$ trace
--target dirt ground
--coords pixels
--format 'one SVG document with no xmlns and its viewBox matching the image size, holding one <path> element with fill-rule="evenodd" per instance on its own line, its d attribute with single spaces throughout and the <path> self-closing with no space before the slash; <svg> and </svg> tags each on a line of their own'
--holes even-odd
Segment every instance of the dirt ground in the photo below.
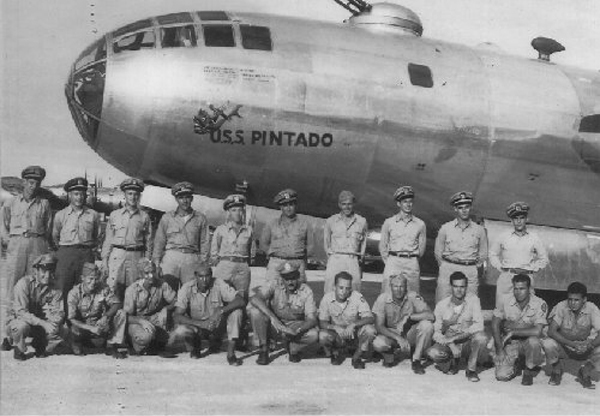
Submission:
<svg viewBox="0 0 600 416">
<path fill-rule="evenodd" d="M 547 384 L 548 377 L 542 371 L 534 380 L 534 386 L 522 387 L 518 378 L 507 383 L 495 382 L 493 369 L 483 370 L 480 383 L 468 383 L 462 371 L 456 376 L 445 375 L 429 365 L 424 376 L 414 375 L 406 361 L 391 369 L 383 368 L 381 363 L 368 364 L 365 370 L 353 370 L 348 359 L 341 367 L 332 367 L 327 358 L 308 357 L 298 364 L 289 363 L 286 353 L 274 351 L 276 357 L 269 366 L 257 366 L 255 354 L 242 355 L 244 363 L 240 368 L 226 365 L 224 352 L 196 360 L 183 353 L 172 359 L 148 356 L 118 360 L 99 354 L 82 357 L 56 356 L 19 362 L 12 359 L 12 352 L 1 352 L 0 357 L 0 414 L 316 414 L 600 414 L 600 396 L 597 391 L 581 389 L 573 374 L 565 374 L 562 385 L 555 388 Z M 381 275 L 366 274 L 364 287 L 367 299 L 372 304 L 377 292 Z M 324 271 L 309 271 L 308 278 L 319 300 Z M 264 268 L 252 268 L 253 284 L 259 284 L 264 277 Z"/>
</svg>

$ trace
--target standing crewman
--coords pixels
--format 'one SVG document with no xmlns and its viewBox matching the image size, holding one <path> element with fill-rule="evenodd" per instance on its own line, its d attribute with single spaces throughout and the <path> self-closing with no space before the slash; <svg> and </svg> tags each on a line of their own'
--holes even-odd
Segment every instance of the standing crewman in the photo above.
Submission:
<svg viewBox="0 0 600 416">
<path fill-rule="evenodd" d="M 274 198 L 275 205 L 278 205 L 282 212 L 281 216 L 268 223 L 264 228 L 260 246 L 267 253 L 269 260 L 267 267 L 266 277 L 269 282 L 280 278 L 277 271 L 280 266 L 290 260 L 301 260 L 299 269 L 301 281 L 306 282 L 305 272 L 307 255 L 312 251 L 312 233 L 307 221 L 298 217 L 296 212 L 297 202 L 297 193 L 292 189 L 285 189 L 278 193 Z"/>
<path fill-rule="evenodd" d="M 380 253 L 385 264 L 382 282 L 381 293 L 390 293 L 389 279 L 391 275 L 404 273 L 408 278 L 408 290 L 419 294 L 420 288 L 420 269 L 418 259 L 423 256 L 426 246 L 426 227 L 424 222 L 412 214 L 415 193 L 411 186 L 400 186 L 393 195 L 400 210 L 399 213 L 385 220 L 381 230 L 381 238 L 379 246 Z"/>
<path fill-rule="evenodd" d="M 324 230 L 324 248 L 328 257 L 324 287 L 324 294 L 334 290 L 334 276 L 341 271 L 346 271 L 352 275 L 353 290 L 360 292 L 362 275 L 360 263 L 365 253 L 367 238 L 367 222 L 365 218 L 355 213 L 354 208 L 355 196 L 349 191 L 343 191 L 339 194 L 338 203 L 341 212 L 326 219 Z"/>
<path fill-rule="evenodd" d="M 52 213 L 48 200 L 39 197 L 38 191 L 46 174 L 45 170 L 39 166 L 29 166 L 22 171 L 21 176 L 23 180 L 23 192 L 14 198 L 0 210 L 0 238 L 3 245 L 8 245 L 4 276 L 6 287 L 7 299 L 11 300 L 13 288 L 17 280 L 26 275 L 31 273 L 33 261 L 39 256 L 48 252 L 48 247 L 51 242 L 51 229 Z"/>
<path fill-rule="evenodd" d="M 198 263 L 208 263 L 210 239 L 207 220 L 205 215 L 193 209 L 192 204 L 194 188 L 190 182 L 181 182 L 174 185 L 171 192 L 177 202 L 178 206 L 176 210 L 165 213 L 161 219 L 157 229 L 154 244 L 153 262 L 162 270 L 163 277 L 168 280 L 170 285 L 178 286 L 194 279 L 194 271 Z"/>
<path fill-rule="evenodd" d="M 104 244 L 102 249 L 103 271 L 108 274 L 107 283 L 108 287 L 114 291 L 118 298 L 122 300 L 126 288 L 137 280 L 139 272 L 137 266 L 139 260 L 144 257 L 149 258 L 152 254 L 153 241 L 151 220 L 148 214 L 140 208 L 140 200 L 145 184 L 139 179 L 131 178 L 123 181 L 120 186 L 125 196 L 125 206 L 111 213 L 106 227 Z"/>
<path fill-rule="evenodd" d="M 546 250 L 536 233 L 530 233 L 527 229 L 528 213 L 530 209 L 529 205 L 524 202 L 514 202 L 508 206 L 506 212 L 512 223 L 514 229 L 501 234 L 491 248 L 489 255 L 491 265 L 500 271 L 496 286 L 496 308 L 503 297 L 512 293 L 512 277 L 517 274 L 530 275 L 532 290 L 534 286 L 534 274 L 547 267 L 548 261 Z"/>
<path fill-rule="evenodd" d="M 251 275 L 249 263 L 253 255 L 252 249 L 253 245 L 253 227 L 246 224 L 245 213 L 246 199 L 243 195 L 233 194 L 224 199 L 223 207 L 227 214 L 226 222 L 216 228 L 211 245 L 211 260 L 216 265 L 215 276 L 232 285 L 247 302 Z"/>
<path fill-rule="evenodd" d="M 94 250 L 98 243 L 99 235 L 100 218 L 98 213 L 85 205 L 88 182 L 85 178 L 77 177 L 70 180 L 64 185 L 64 189 L 68 194 L 70 205 L 57 213 L 54 220 L 53 235 L 54 242 L 58 245 L 56 274 L 58 287 L 62 290 L 66 310 L 68 293 L 80 278 L 84 262 L 95 262 Z"/>
<path fill-rule="evenodd" d="M 455 272 L 461 272 L 468 278 L 467 291 L 477 296 L 479 287 L 478 268 L 483 265 L 487 258 L 488 248 L 487 236 L 484 228 L 480 225 L 471 220 L 470 216 L 473 200 L 472 192 L 462 191 L 453 195 L 450 200 L 456 214 L 455 219 L 442 225 L 436 239 L 434 253 L 439 266 L 436 295 L 436 303 L 451 295 L 450 276 Z"/>
</svg>

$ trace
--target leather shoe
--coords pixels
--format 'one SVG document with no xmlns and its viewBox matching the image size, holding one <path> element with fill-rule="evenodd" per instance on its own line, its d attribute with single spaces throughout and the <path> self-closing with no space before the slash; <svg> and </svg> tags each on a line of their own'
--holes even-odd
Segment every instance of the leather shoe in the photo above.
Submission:
<svg viewBox="0 0 600 416">
<path fill-rule="evenodd" d="M 451 359 L 449 368 L 447 372 L 447 374 L 452 375 L 456 375 L 458 372 L 458 360 L 454 359 Z"/>
<path fill-rule="evenodd" d="M 194 348 L 190 353 L 190 358 L 197 359 L 201 358 L 201 349 L 199 348 Z"/>
<path fill-rule="evenodd" d="M 421 375 L 425 374 L 425 370 L 423 366 L 420 361 L 412 361 L 411 366 L 412 369 L 415 374 L 417 374 Z"/>
<path fill-rule="evenodd" d="M 353 368 L 358 369 L 365 369 L 365 365 L 364 361 L 360 358 L 355 358 L 357 359 L 352 359 L 352 364 Z"/>
<path fill-rule="evenodd" d="M 259 365 L 266 365 L 270 364 L 268 351 L 261 351 L 259 354 L 259 356 L 256 362 Z"/>
<path fill-rule="evenodd" d="M 1 347 L 0 345 L 0 350 L 5 351 L 9 351 L 13 349 L 13 347 L 10 341 L 5 337 L 2 342 Z"/>
<path fill-rule="evenodd" d="M 591 379 L 590 375 L 585 372 L 584 371 L 584 367 L 581 367 L 578 372 L 578 376 L 576 380 L 585 388 L 588 389 L 594 389 L 596 388 L 595 384 L 591 381 Z"/>
<path fill-rule="evenodd" d="M 239 358 L 234 355 L 230 355 L 232 356 L 227 356 L 227 361 L 229 365 L 234 366 L 241 366 L 243 363 L 242 359 Z"/>
<path fill-rule="evenodd" d="M 474 371 L 466 370 L 466 372 L 465 374 L 467 379 L 472 382 L 479 382 L 480 380 L 480 379 L 476 371 Z"/>
<path fill-rule="evenodd" d="M 395 364 L 395 359 L 394 354 L 386 353 L 384 353 L 383 356 L 383 367 L 388 368 L 394 367 L 396 363 Z"/>
<path fill-rule="evenodd" d="M 553 386 L 557 386 L 561 384 L 562 376 L 562 374 L 560 373 L 551 373 L 550 378 L 548 382 L 548 384 Z"/>
<path fill-rule="evenodd" d="M 27 355 L 23 352 L 18 349 L 20 348 L 14 347 L 13 355 L 14 359 L 20 361 L 24 361 L 28 359 Z"/>
<path fill-rule="evenodd" d="M 340 352 L 332 352 L 330 359 L 332 365 L 336 365 L 337 366 L 342 364 L 345 358 L 344 357 Z"/>
<path fill-rule="evenodd" d="M 532 373 L 529 369 L 525 369 L 523 373 L 521 384 L 521 385 L 526 386 L 531 386 L 533 383 L 533 377 Z"/>
<path fill-rule="evenodd" d="M 35 357 L 40 358 L 45 358 L 49 355 L 48 354 L 45 348 L 37 348 L 39 349 L 35 349 Z"/>
<path fill-rule="evenodd" d="M 289 356 L 289 361 L 293 363 L 297 363 L 301 362 L 301 357 L 299 353 L 295 353 L 295 354 L 290 353 Z"/>
</svg>

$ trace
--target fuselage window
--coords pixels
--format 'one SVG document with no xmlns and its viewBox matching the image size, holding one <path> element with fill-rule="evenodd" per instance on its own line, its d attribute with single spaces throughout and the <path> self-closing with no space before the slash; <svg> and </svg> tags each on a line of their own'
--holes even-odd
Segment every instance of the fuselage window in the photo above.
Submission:
<svg viewBox="0 0 600 416">
<path fill-rule="evenodd" d="M 410 79 L 412 85 L 418 86 L 426 88 L 432 88 L 433 84 L 432 74 L 430 68 L 426 66 L 417 64 L 409 63 L 408 68 Z"/>
<path fill-rule="evenodd" d="M 162 39 L 162 48 L 181 47 L 189 47 L 196 46 L 197 42 L 193 24 L 188 26 L 170 27 L 161 29 Z"/>
<path fill-rule="evenodd" d="M 203 25 L 203 30 L 205 41 L 205 45 L 211 47 L 231 47 L 235 46 L 233 30 L 232 26 L 228 25 Z"/>
<path fill-rule="evenodd" d="M 590 133 L 600 133 L 600 114 L 596 114 L 583 117 L 580 123 L 579 132 Z"/>
<path fill-rule="evenodd" d="M 272 50 L 272 45 L 270 31 L 268 27 L 258 26 L 244 25 L 240 25 L 241 32 L 242 38 L 242 44 L 245 49 L 249 49 L 262 50 L 268 51 Z"/>
<path fill-rule="evenodd" d="M 136 51 L 142 49 L 149 49 L 154 48 L 155 44 L 155 36 L 153 31 L 145 31 L 125 36 L 113 43 L 113 52 L 118 53 L 127 50 Z"/>
</svg>

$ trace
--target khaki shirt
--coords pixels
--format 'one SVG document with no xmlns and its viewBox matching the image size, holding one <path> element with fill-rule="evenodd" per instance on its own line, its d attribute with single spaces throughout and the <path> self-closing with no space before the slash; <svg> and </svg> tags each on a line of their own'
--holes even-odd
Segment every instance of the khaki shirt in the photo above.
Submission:
<svg viewBox="0 0 600 416">
<path fill-rule="evenodd" d="M 25 276 L 18 280 L 14 288 L 12 307 L 10 313 L 9 321 L 13 319 L 20 319 L 31 325 L 39 325 L 43 320 L 55 323 L 61 323 L 64 319 L 65 314 L 64 312 L 62 291 L 50 285 L 43 286 L 39 284 L 33 276 Z"/>
<path fill-rule="evenodd" d="M 547 320 L 556 322 L 560 330 L 561 334 L 570 340 L 578 340 L 595 339 L 600 330 L 600 310 L 596 305 L 591 302 L 587 301 L 577 315 L 569 309 L 567 299 L 557 304 L 552 310 Z"/>
<path fill-rule="evenodd" d="M 214 232 L 211 244 L 211 257 L 215 259 L 220 257 L 229 256 L 244 258 L 253 257 L 254 246 L 253 229 L 250 225 L 243 224 L 237 232 L 234 225 L 231 221 L 218 226 Z"/>
<path fill-rule="evenodd" d="M 493 312 L 493 316 L 506 321 L 503 329 L 506 332 L 512 328 L 530 328 L 536 325 L 547 326 L 547 305 L 545 301 L 534 295 L 530 295 L 530 299 L 527 305 L 522 310 L 519 306 L 514 294 L 505 295 L 505 296 Z"/>
<path fill-rule="evenodd" d="M 98 243 L 100 220 L 99 214 L 94 210 L 88 207 L 84 206 L 80 212 L 75 211 L 72 206 L 68 206 L 57 213 L 54 220 L 53 237 L 55 244 L 62 246 L 68 246 L 82 244 L 93 248 Z"/>
<path fill-rule="evenodd" d="M 348 222 L 345 216 L 340 213 L 328 218 L 325 223 L 324 230 L 324 244 L 325 252 L 329 255 L 337 253 L 352 254 L 363 256 L 366 248 L 367 231 L 368 231 L 366 218 L 354 213 Z"/>
<path fill-rule="evenodd" d="M 8 238 L 9 236 L 28 235 L 34 235 L 42 237 L 49 238 L 51 234 L 52 212 L 48 200 L 35 197 L 31 201 L 27 202 L 22 195 L 18 195 L 7 203 L 0 211 L 0 215 L 1 237 Z"/>
<path fill-rule="evenodd" d="M 339 326 L 344 327 L 361 319 L 371 317 L 373 315 L 367 302 L 359 292 L 353 291 L 349 298 L 343 303 L 338 302 L 335 297 L 335 290 L 324 295 L 320 304 L 318 314 L 319 321 L 329 322 Z"/>
<path fill-rule="evenodd" d="M 285 323 L 292 321 L 302 321 L 312 318 L 316 318 L 317 310 L 312 290 L 308 285 L 302 283 L 295 292 L 289 292 L 286 286 L 281 282 L 272 282 L 271 284 L 260 288 L 258 292 L 278 318 Z"/>
<path fill-rule="evenodd" d="M 115 304 L 120 304 L 120 301 L 114 293 L 107 287 L 101 288 L 97 288 L 94 293 L 85 293 L 81 283 L 72 288 L 68 294 L 68 318 L 79 320 L 87 324 L 95 325 L 100 318 Z"/>
<path fill-rule="evenodd" d="M 522 236 L 513 231 L 509 231 L 501 235 L 492 246 L 489 254 L 491 265 L 500 271 L 503 268 L 520 268 L 536 272 L 546 267 L 548 263 L 548 259 L 546 250 L 537 235 L 526 231 Z"/>
<path fill-rule="evenodd" d="M 162 281 L 157 282 L 156 285 L 151 286 L 148 290 L 143 287 L 143 280 L 138 280 L 132 284 L 126 289 L 124 297 L 124 304 L 123 309 L 128 315 L 139 316 L 150 316 L 155 314 L 160 311 L 163 307 L 167 306 L 175 301 L 177 294 L 166 282 Z"/>
<path fill-rule="evenodd" d="M 202 293 L 198 288 L 196 280 L 189 281 L 182 286 L 179 290 L 175 307 L 184 310 L 186 314 L 193 319 L 200 320 L 206 320 L 214 313 L 216 309 L 224 307 L 224 303 L 228 303 L 233 301 L 237 295 L 237 291 L 231 286 L 219 279 L 215 279 L 212 286 L 208 292 Z"/>
<path fill-rule="evenodd" d="M 411 314 L 431 311 L 421 296 L 415 292 L 407 292 L 400 304 L 396 303 L 391 294 L 389 293 L 380 294 L 373 306 L 373 313 L 378 316 L 385 316 L 385 327 L 401 331 L 403 326 L 406 322 Z"/>
<path fill-rule="evenodd" d="M 190 218 L 186 222 L 183 216 L 177 215 L 176 211 L 167 212 L 163 215 L 158 226 L 155 238 L 154 245 L 153 261 L 157 263 L 161 261 L 164 254 L 165 250 L 188 250 L 192 252 L 198 253 L 202 262 L 208 262 L 210 239 L 207 220 L 205 216 L 198 211 L 193 210 Z"/>
<path fill-rule="evenodd" d="M 151 221 L 149 216 L 144 210 L 138 209 L 131 211 L 124 207 L 112 212 L 107 223 L 105 233 L 105 238 L 102 250 L 102 258 L 107 259 L 114 245 L 129 247 L 144 247 L 144 252 L 143 256 L 150 256 L 152 253 L 153 242 Z"/>
<path fill-rule="evenodd" d="M 403 214 L 397 214 L 385 220 L 381 230 L 381 238 L 379 248 L 383 259 L 387 260 L 390 251 L 406 253 L 407 254 L 415 254 L 420 256 L 425 252 L 426 236 L 426 227 L 424 222 L 420 219 L 413 215 L 407 216 Z"/>
<path fill-rule="evenodd" d="M 462 228 L 459 221 L 456 219 L 446 223 L 440 228 L 436 239 L 434 252 L 436 259 L 440 262 L 445 256 L 455 257 L 459 260 L 464 261 L 475 261 L 482 263 L 487 259 L 488 251 L 488 242 L 485 230 L 482 226 L 470 220 L 466 227 Z"/>
<path fill-rule="evenodd" d="M 434 312 L 435 317 L 434 328 L 434 339 L 439 337 L 446 336 L 450 337 L 461 333 L 474 334 L 484 330 L 484 321 L 481 309 L 480 300 L 475 294 L 467 293 L 463 303 L 459 305 L 453 304 L 451 295 L 441 300 L 436 306 Z M 445 321 L 452 321 L 456 320 L 456 323 L 449 325 L 445 332 L 442 332 L 442 326 Z"/>
<path fill-rule="evenodd" d="M 270 222 L 264 227 L 261 240 L 261 248 L 270 256 L 289 258 L 305 258 L 312 248 L 308 246 L 312 243 L 312 233 L 307 221 L 296 216 L 291 219 L 282 216 Z"/>
</svg>

